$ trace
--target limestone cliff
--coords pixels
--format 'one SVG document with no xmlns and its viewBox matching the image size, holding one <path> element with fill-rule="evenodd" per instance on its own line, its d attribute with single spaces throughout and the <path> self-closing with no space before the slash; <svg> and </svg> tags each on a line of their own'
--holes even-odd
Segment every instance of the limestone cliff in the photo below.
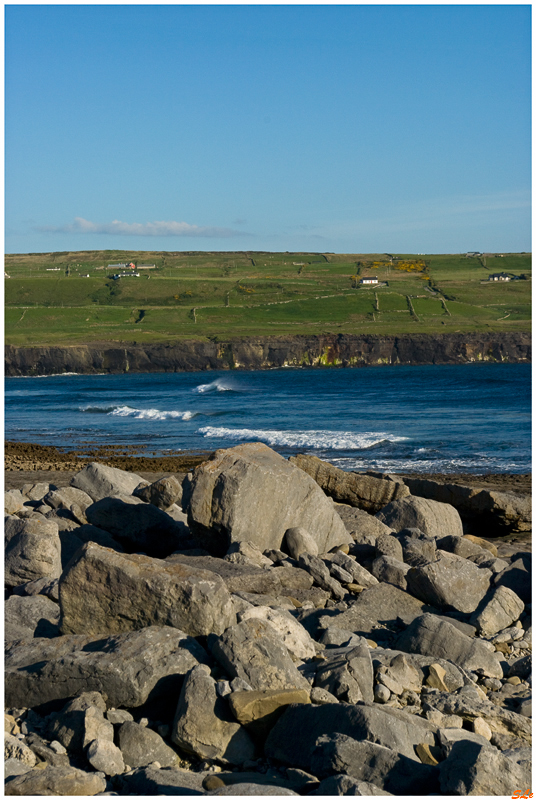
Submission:
<svg viewBox="0 0 536 800">
<path fill-rule="evenodd" d="M 69 372 L 80 373 L 171 372 L 234 369 L 259 369 L 289 366 L 330 366 L 350 367 L 405 364 L 449 364 L 479 362 L 531 362 L 531 337 L 529 333 L 511 332 L 507 333 L 489 333 L 386 336 L 333 334 L 314 336 L 264 337 L 230 340 L 181 341 L 165 344 L 101 343 L 67 346 L 5 347 L 5 376 L 49 375 Z"/>
</svg>

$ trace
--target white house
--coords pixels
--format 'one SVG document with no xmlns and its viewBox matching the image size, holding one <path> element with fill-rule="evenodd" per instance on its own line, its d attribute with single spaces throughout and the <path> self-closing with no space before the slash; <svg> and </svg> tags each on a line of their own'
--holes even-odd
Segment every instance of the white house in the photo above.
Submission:
<svg viewBox="0 0 536 800">
<path fill-rule="evenodd" d="M 378 278 L 374 276 L 375 277 L 369 276 L 365 276 L 367 277 L 363 277 L 360 281 L 360 284 L 363 285 L 378 284 Z"/>
<path fill-rule="evenodd" d="M 509 275 L 503 272 L 499 273 L 490 274 L 488 278 L 489 281 L 508 281 L 511 279 Z"/>
</svg>

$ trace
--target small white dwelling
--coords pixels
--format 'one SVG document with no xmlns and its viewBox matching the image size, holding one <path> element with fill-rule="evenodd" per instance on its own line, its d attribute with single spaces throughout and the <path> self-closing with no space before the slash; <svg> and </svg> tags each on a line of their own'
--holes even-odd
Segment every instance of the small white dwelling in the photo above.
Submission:
<svg viewBox="0 0 536 800">
<path fill-rule="evenodd" d="M 490 274 L 488 278 L 489 281 L 507 281 L 511 280 L 510 276 L 507 274 L 503 272 L 499 273 Z"/>
<path fill-rule="evenodd" d="M 369 285 L 378 284 L 378 278 L 374 276 L 366 276 L 362 278 L 361 277 L 360 284 L 363 285 Z"/>
</svg>

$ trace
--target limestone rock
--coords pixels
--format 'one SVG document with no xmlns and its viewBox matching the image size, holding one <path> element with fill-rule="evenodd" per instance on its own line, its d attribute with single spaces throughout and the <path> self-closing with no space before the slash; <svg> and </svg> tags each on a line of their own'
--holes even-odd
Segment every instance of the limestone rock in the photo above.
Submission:
<svg viewBox="0 0 536 800">
<path fill-rule="evenodd" d="M 475 610 L 489 588 L 491 572 L 485 569 L 481 569 L 466 559 L 448 555 L 439 551 L 436 560 L 423 566 L 413 567 L 406 574 L 407 587 L 410 593 L 424 602 L 439 608 L 455 609 L 464 613 L 470 613 Z"/>
<path fill-rule="evenodd" d="M 315 583 L 321 588 L 333 594 L 337 599 L 341 599 L 345 596 L 345 592 L 341 584 L 330 575 L 329 570 L 321 559 L 308 553 L 302 553 L 299 557 L 298 562 L 299 566 L 311 574 Z"/>
<path fill-rule="evenodd" d="M 35 753 L 22 741 L 12 734 L 6 733 L 4 736 L 4 759 L 14 758 L 32 768 L 36 763 L 37 759 Z"/>
<path fill-rule="evenodd" d="M 188 516 L 190 526 L 216 554 L 224 554 L 231 543 L 244 540 L 253 542 L 262 550 L 280 547 L 285 531 L 292 527 L 303 527 L 311 534 L 317 543 L 320 552 L 326 552 L 336 545 L 351 541 L 332 503 L 310 477 L 262 443 L 249 443 L 225 450 L 216 451 L 213 458 L 196 468 L 189 491 Z"/>
<path fill-rule="evenodd" d="M 6 796 L 30 796 L 40 795 L 63 796 L 92 796 L 104 792 L 106 788 L 106 781 L 104 775 L 99 772 L 88 772 L 68 766 L 47 766 L 43 769 L 35 769 L 6 781 L 5 792 Z"/>
<path fill-rule="evenodd" d="M 86 756 L 89 763 L 96 771 L 101 772 L 108 776 L 113 776 L 123 773 L 125 766 L 120 749 L 111 741 L 104 739 L 95 739 L 89 745 L 86 752 Z"/>
<path fill-rule="evenodd" d="M 259 619 L 249 619 L 228 628 L 225 633 L 213 642 L 211 649 L 214 656 L 232 678 L 239 677 L 246 681 L 253 689 L 262 690 L 289 689 L 293 688 L 309 690 L 309 685 L 296 668 L 287 649 L 269 622 Z"/>
<path fill-rule="evenodd" d="M 459 514 L 454 507 L 448 504 L 410 495 L 401 499 L 394 500 L 386 505 L 376 514 L 377 518 L 389 527 L 398 532 L 405 528 L 417 528 L 427 535 L 437 539 L 450 535 L 459 536 L 463 535 L 462 523 Z"/>
<path fill-rule="evenodd" d="M 416 761 L 394 750 L 371 741 L 358 741 L 346 735 L 336 733 L 319 737 L 312 759 L 312 771 L 322 777 L 333 773 L 342 772 L 359 780 L 365 781 L 400 795 L 429 794 L 438 788 L 438 774 L 435 768 Z"/>
<path fill-rule="evenodd" d="M 72 478 L 70 485 L 85 492 L 95 501 L 118 495 L 130 495 L 143 480 L 139 475 L 94 462 L 87 465 Z"/>
<path fill-rule="evenodd" d="M 503 586 L 510 589 L 518 595 L 524 603 L 531 603 L 531 553 L 523 553 L 520 557 L 510 563 L 508 567 L 496 575 L 494 583 L 495 586 Z"/>
<path fill-rule="evenodd" d="M 274 609 L 263 606 L 250 608 L 238 615 L 239 622 L 251 619 L 263 619 L 271 625 L 280 641 L 285 645 L 294 661 L 312 659 L 316 654 L 315 643 L 303 626 L 299 624 L 289 612 Z"/>
<path fill-rule="evenodd" d="M 497 633 L 510 625 L 518 619 L 524 609 L 524 603 L 513 591 L 505 586 L 500 585 L 493 590 L 489 599 L 484 598 L 484 601 L 472 616 L 471 620 L 482 633 L 489 636 Z"/>
<path fill-rule="evenodd" d="M 85 492 L 72 486 L 68 486 L 53 490 L 49 492 L 44 496 L 43 501 L 53 509 L 65 509 L 69 510 L 73 504 L 78 505 L 84 512 L 87 507 L 93 503 L 93 499 Z"/>
<path fill-rule="evenodd" d="M 341 654 L 335 653 L 331 655 L 326 652 L 327 660 L 321 663 L 317 670 L 315 678 L 315 686 L 326 690 L 336 696 L 339 701 L 351 703 L 363 702 L 372 703 L 374 698 L 373 689 L 373 670 L 370 652 L 363 638 L 360 637 L 356 645 L 351 647 L 347 652 Z"/>
<path fill-rule="evenodd" d="M 369 537 L 372 543 L 377 537 L 382 534 L 390 535 L 392 530 L 373 515 L 361 509 L 355 508 L 349 505 L 336 503 L 335 509 L 342 520 L 347 530 L 351 533 L 354 538 L 356 534 Z"/>
<path fill-rule="evenodd" d="M 372 575 L 372 573 L 366 569 L 354 559 L 338 550 L 336 553 L 323 556 L 324 563 L 328 564 L 336 564 L 348 572 L 353 577 L 353 582 L 365 588 L 378 584 L 378 579 Z"/>
<path fill-rule="evenodd" d="M 427 535 L 417 528 L 403 528 L 396 536 L 402 547 L 403 551 L 403 561 L 411 566 L 421 566 L 435 560 L 436 556 L 437 547 L 435 538 Z"/>
<path fill-rule="evenodd" d="M 4 512 L 9 515 L 13 515 L 22 510 L 26 499 L 19 490 L 15 489 L 4 492 Z"/>
<path fill-rule="evenodd" d="M 241 691 L 233 692 L 229 697 L 230 708 L 237 721 L 257 737 L 265 737 L 289 704 L 307 704 L 311 702 L 308 691 L 301 689 L 285 690 Z"/>
<path fill-rule="evenodd" d="M 59 620 L 60 612 L 58 604 L 41 595 L 26 597 L 13 595 L 4 603 L 4 615 L 5 619 L 4 634 L 5 641 L 15 641 L 19 639 L 30 639 L 36 637 L 50 638 L 59 635 Z"/>
<path fill-rule="evenodd" d="M 180 759 L 173 749 L 167 745 L 159 734 L 147 727 L 143 727 L 135 722 L 126 721 L 120 727 L 118 733 L 118 744 L 123 760 L 132 768 L 145 767 L 158 760 L 162 768 L 179 767 Z"/>
<path fill-rule="evenodd" d="M 338 502 L 357 507 L 371 513 L 375 513 L 391 501 L 409 495 L 409 490 L 404 484 L 372 477 L 368 475 L 352 472 L 348 473 L 311 455 L 300 454 L 295 457 L 290 457 L 290 461 L 313 477 L 324 492 Z"/>
<path fill-rule="evenodd" d="M 299 527 L 293 527 L 286 530 L 282 543 L 283 549 L 288 552 L 291 557 L 297 560 L 302 553 L 307 553 L 314 556 L 318 556 L 319 552 L 318 545 L 316 541 L 306 529 Z"/>
<path fill-rule="evenodd" d="M 393 796 L 391 793 L 369 782 L 361 781 L 344 774 L 336 774 L 324 779 L 314 791 L 308 793 L 312 796 Z"/>
<path fill-rule="evenodd" d="M 184 683 L 178 703 L 172 730 L 172 741 L 182 749 L 203 759 L 216 760 L 238 765 L 254 758 L 255 749 L 254 745 L 245 729 L 232 718 L 226 700 L 217 695 L 215 682 L 210 676 L 206 667 L 200 665 L 189 673 Z"/>
<path fill-rule="evenodd" d="M 55 639 L 38 639 L 8 649 L 6 654 L 5 673 L 5 699 L 8 707 L 35 707 L 54 700 L 66 700 L 78 693 L 83 675 L 83 686 L 88 691 L 99 691 L 106 695 L 110 706 L 131 708 L 142 705 L 149 697 L 153 699 L 180 687 L 184 675 L 200 662 L 206 661 L 208 655 L 196 641 L 175 628 L 155 626 L 138 631 L 108 637 L 79 635 L 59 637 Z"/>
<path fill-rule="evenodd" d="M 184 538 L 189 536 L 189 531 L 183 523 L 174 520 L 162 510 L 151 504 L 147 504 L 135 497 L 121 496 L 117 497 L 106 497 L 94 503 L 86 509 L 87 520 L 93 525 L 106 531 L 119 541 L 127 551 L 142 551 L 150 556 L 164 558 L 181 547 Z"/>
<path fill-rule="evenodd" d="M 261 568 L 272 567 L 274 562 L 269 558 L 263 554 L 257 546 L 250 542 L 245 541 L 233 543 L 229 548 L 225 556 L 225 561 L 237 564 L 253 565 Z"/>
<path fill-rule="evenodd" d="M 530 785 L 531 778 L 530 772 L 492 747 L 471 742 L 461 741 L 453 745 L 448 757 L 439 766 L 441 791 L 446 794 L 487 796 L 491 795 L 512 796 L 515 790 Z"/>
<path fill-rule="evenodd" d="M 166 476 L 148 485 L 138 485 L 133 492 L 134 496 L 138 497 L 145 502 L 150 503 L 160 509 L 165 510 L 169 509 L 173 504 L 180 504 L 182 496 L 182 484 L 173 476 Z"/>
<path fill-rule="evenodd" d="M 382 555 L 374 560 L 371 567 L 372 574 L 376 577 L 379 582 L 389 583 L 404 590 L 407 588 L 406 575 L 410 567 L 394 557 Z"/>
<path fill-rule="evenodd" d="M 59 587 L 62 632 L 67 633 L 106 634 L 140 629 L 153 625 L 170 625 L 195 636 L 222 632 L 236 620 L 230 595 L 222 580 L 214 573 L 139 555 L 120 554 L 89 542 L 78 552 L 62 575 Z"/>
<path fill-rule="evenodd" d="M 53 580 L 61 575 L 61 548 L 57 525 L 46 520 L 30 519 L 24 520 L 13 517 L 7 517 L 5 521 L 5 558 L 4 565 L 6 585 L 12 587 L 45 577 Z"/>
<path fill-rule="evenodd" d="M 409 653 L 419 653 L 430 656 L 443 658 L 448 655 L 448 659 L 464 669 L 481 671 L 485 676 L 500 678 L 504 674 L 499 660 L 496 654 L 489 651 L 481 641 L 472 639 L 464 634 L 450 623 L 432 614 L 425 613 L 413 622 L 398 638 L 396 642 L 396 648 Z"/>
</svg>

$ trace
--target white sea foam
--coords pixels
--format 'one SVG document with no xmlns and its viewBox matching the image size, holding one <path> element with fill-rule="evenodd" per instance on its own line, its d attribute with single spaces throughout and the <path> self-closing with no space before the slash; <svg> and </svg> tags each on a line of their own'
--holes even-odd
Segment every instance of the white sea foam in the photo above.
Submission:
<svg viewBox="0 0 536 800">
<path fill-rule="evenodd" d="M 384 433 L 369 432 L 365 433 L 343 432 L 325 430 L 303 431 L 264 430 L 254 429 L 233 429 L 222 427 L 205 426 L 197 431 L 206 438 L 222 438 L 233 441 L 261 441 L 272 447 L 282 446 L 291 447 L 299 447 L 315 449 L 348 450 L 361 450 L 371 448 L 383 442 L 399 442 L 404 441 L 408 438 Z"/>
<path fill-rule="evenodd" d="M 138 409 L 127 406 L 120 406 L 109 412 L 111 416 L 128 417 L 145 420 L 157 420 L 180 419 L 185 421 L 191 419 L 195 416 L 195 412 L 189 411 L 174 411 L 176 410 L 165 411 L 157 409 Z"/>
<path fill-rule="evenodd" d="M 214 392 L 237 391 L 237 390 L 228 380 L 222 379 L 218 379 L 208 384 L 199 385 L 192 390 L 193 392 L 202 394 Z"/>
</svg>

